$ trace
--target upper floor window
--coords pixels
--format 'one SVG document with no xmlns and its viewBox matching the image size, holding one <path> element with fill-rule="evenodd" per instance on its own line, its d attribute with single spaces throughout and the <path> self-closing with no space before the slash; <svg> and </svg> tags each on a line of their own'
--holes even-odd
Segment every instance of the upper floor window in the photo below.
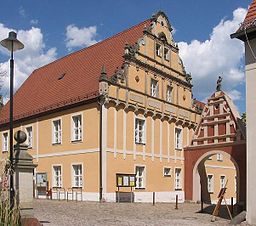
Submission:
<svg viewBox="0 0 256 226">
<path fill-rule="evenodd" d="M 8 151 L 8 132 L 4 132 L 6 133 L 3 133 L 2 138 L 2 151 L 5 152 L 3 151 Z"/>
<path fill-rule="evenodd" d="M 82 140 L 82 116 L 80 115 L 75 115 L 77 116 L 72 116 L 72 139 L 73 141 L 77 141 Z"/>
<path fill-rule="evenodd" d="M 61 142 L 61 134 L 62 136 L 61 132 L 62 134 L 61 127 L 61 121 L 59 118 L 58 120 L 54 120 L 53 123 L 53 144 L 60 144 Z"/>
<path fill-rule="evenodd" d="M 136 188 L 145 188 L 145 167 L 143 166 L 136 166 Z"/>
<path fill-rule="evenodd" d="M 28 126 L 30 127 L 26 127 L 27 141 L 28 148 L 32 148 L 33 142 L 33 133 L 32 126 Z"/>
<path fill-rule="evenodd" d="M 214 179 L 213 175 L 207 175 L 207 182 L 208 188 L 208 192 L 213 193 L 214 191 Z"/>
<path fill-rule="evenodd" d="M 164 167 L 163 171 L 163 175 L 166 177 L 171 177 L 172 171 L 170 167 Z"/>
<path fill-rule="evenodd" d="M 167 87 L 166 96 L 166 101 L 168 102 L 172 102 L 172 90 L 173 88 L 172 87 L 168 85 Z"/>
<path fill-rule="evenodd" d="M 145 120 L 137 118 L 135 120 L 135 143 L 141 144 L 145 144 Z"/>
<path fill-rule="evenodd" d="M 158 81 L 154 79 L 151 79 L 151 96 L 156 97 L 158 97 L 159 92 L 158 85 Z"/>
<path fill-rule="evenodd" d="M 62 187 L 62 177 L 61 166 L 53 166 L 53 187 Z"/>
<path fill-rule="evenodd" d="M 181 174 L 181 169 L 180 168 L 176 168 L 175 171 L 175 190 L 179 190 L 182 189 Z"/>
<path fill-rule="evenodd" d="M 182 149 L 182 129 L 180 128 L 175 128 L 175 148 L 178 149 Z"/>
<path fill-rule="evenodd" d="M 164 48 L 164 59 L 168 61 L 169 61 L 170 57 L 170 53 L 168 48 Z"/>
<path fill-rule="evenodd" d="M 157 56 L 161 56 L 162 55 L 161 52 L 161 45 L 157 43 L 156 44 L 156 54 Z"/>
<path fill-rule="evenodd" d="M 73 185 L 71 186 L 76 187 L 82 187 L 83 185 L 83 173 L 82 164 L 74 164 L 76 165 L 72 165 L 73 173 L 72 177 Z"/>
</svg>

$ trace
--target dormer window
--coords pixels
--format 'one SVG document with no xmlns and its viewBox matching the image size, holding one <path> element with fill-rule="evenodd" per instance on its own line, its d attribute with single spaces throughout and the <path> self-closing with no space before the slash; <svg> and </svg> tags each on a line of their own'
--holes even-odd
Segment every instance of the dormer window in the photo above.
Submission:
<svg viewBox="0 0 256 226">
<path fill-rule="evenodd" d="M 158 87 L 158 81 L 154 79 L 151 79 L 151 96 L 156 97 L 158 97 L 159 90 Z"/>
<path fill-rule="evenodd" d="M 157 43 L 156 46 L 156 55 L 160 57 L 161 57 L 161 45 Z"/>
<path fill-rule="evenodd" d="M 168 48 L 164 48 L 164 59 L 168 61 L 169 61 L 170 57 L 168 56 L 170 55 L 169 50 Z"/>
</svg>

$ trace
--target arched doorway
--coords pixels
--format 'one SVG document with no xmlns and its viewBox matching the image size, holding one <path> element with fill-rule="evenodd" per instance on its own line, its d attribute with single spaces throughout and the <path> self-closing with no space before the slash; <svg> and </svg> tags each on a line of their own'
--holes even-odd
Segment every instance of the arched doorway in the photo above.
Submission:
<svg viewBox="0 0 256 226">
<path fill-rule="evenodd" d="M 193 173 L 193 196 L 192 200 L 196 202 L 201 201 L 201 200 L 209 204 L 216 203 L 218 194 L 220 189 L 225 185 L 227 186 L 227 191 L 226 198 L 229 204 L 232 196 L 234 203 L 239 202 L 239 181 L 240 175 L 239 168 L 235 160 L 227 153 L 220 150 L 214 150 L 205 153 L 198 159 L 194 166 Z"/>
</svg>

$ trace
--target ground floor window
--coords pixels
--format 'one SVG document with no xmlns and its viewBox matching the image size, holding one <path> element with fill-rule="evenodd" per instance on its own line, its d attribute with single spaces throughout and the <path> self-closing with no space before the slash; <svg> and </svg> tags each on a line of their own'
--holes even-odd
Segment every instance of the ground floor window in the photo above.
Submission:
<svg viewBox="0 0 256 226">
<path fill-rule="evenodd" d="M 72 186 L 75 187 L 82 187 L 83 185 L 83 173 L 82 164 L 76 164 L 72 165 L 73 174 L 73 178 L 72 179 L 73 183 Z"/>
<path fill-rule="evenodd" d="M 136 172 L 135 172 L 136 174 L 136 188 L 145 188 L 145 167 L 143 166 L 136 166 L 136 170 L 135 168 Z"/>
<path fill-rule="evenodd" d="M 224 176 L 220 176 L 220 188 L 224 188 L 226 183 L 226 177 Z"/>
<path fill-rule="evenodd" d="M 176 168 L 175 171 L 175 190 L 181 190 L 182 188 L 181 173 L 181 169 L 180 168 Z"/>
<path fill-rule="evenodd" d="M 62 187 L 62 177 L 61 166 L 53 166 L 53 187 Z"/>
<path fill-rule="evenodd" d="M 213 175 L 207 175 L 207 179 L 208 191 L 209 193 L 213 193 L 214 191 L 214 179 Z"/>
</svg>

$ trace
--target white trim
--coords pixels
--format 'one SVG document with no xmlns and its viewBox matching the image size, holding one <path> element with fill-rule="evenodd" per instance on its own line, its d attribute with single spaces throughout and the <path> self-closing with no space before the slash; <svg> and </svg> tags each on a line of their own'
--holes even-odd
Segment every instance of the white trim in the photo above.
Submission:
<svg viewBox="0 0 256 226">
<path fill-rule="evenodd" d="M 117 144 L 117 110 L 114 106 L 114 158 L 116 158 L 116 154 Z"/>
<path fill-rule="evenodd" d="M 73 166 L 76 165 L 81 165 L 82 167 L 82 184 L 81 188 L 80 186 L 78 187 L 83 189 L 85 185 L 85 181 L 84 178 L 85 176 L 84 171 L 84 167 L 82 162 L 72 162 L 71 165 L 71 187 L 76 187 L 72 185 L 74 185 L 74 179 L 73 181 L 74 177 L 74 174 L 73 169 L 74 171 Z"/>
<path fill-rule="evenodd" d="M 2 134 L 2 153 L 8 152 L 9 148 L 9 131 L 3 131 Z M 4 147 L 5 139 L 4 133 L 5 134 L 7 134 L 7 145 L 6 146 L 7 148 Z"/>
<path fill-rule="evenodd" d="M 214 185 L 215 187 L 214 178 L 214 174 L 207 174 L 207 191 L 210 193 L 214 193 L 214 189 L 215 191 L 214 187 L 215 189 Z M 208 176 L 212 176 L 212 177 L 211 181 L 212 179 L 211 183 L 212 182 L 211 186 L 212 190 L 209 191 L 209 185 L 208 180 Z"/>
<path fill-rule="evenodd" d="M 174 129 L 174 142 L 175 150 L 182 151 L 183 149 L 183 128 L 180 126 L 175 126 Z M 179 136 L 180 136 L 179 138 L 181 144 L 179 145 L 177 145 L 177 141 L 178 139 L 176 139 L 176 130 L 180 130 Z"/>
<path fill-rule="evenodd" d="M 33 149 L 34 145 L 34 128 L 33 124 L 29 124 L 25 126 L 24 125 L 25 129 L 25 132 L 27 136 L 27 142 L 26 142 L 28 146 L 29 149 Z M 30 147 L 28 144 L 28 137 L 27 128 L 28 128 L 31 127 L 32 129 L 31 133 L 32 131 L 32 139 L 31 143 L 32 143 Z M 23 130 L 23 125 L 22 127 L 21 125 L 22 129 L 20 130 Z"/>
<path fill-rule="evenodd" d="M 147 176 L 146 169 L 146 165 L 140 164 L 135 164 L 134 167 L 135 180 L 137 180 L 136 174 L 137 176 L 136 171 L 136 167 L 144 167 L 143 174 L 143 187 L 135 187 L 135 189 L 145 189 L 146 187 L 146 177 L 147 179 L 146 174 Z"/>
<path fill-rule="evenodd" d="M 127 140 L 126 136 L 127 128 L 127 123 L 126 119 L 127 121 L 127 114 L 124 109 L 123 111 L 123 152 L 124 150 L 123 157 L 125 160 L 126 156 L 126 147 L 127 149 L 126 144 L 126 138 Z"/>
<path fill-rule="evenodd" d="M 167 157 L 169 163 L 170 161 L 170 123 L 167 123 Z"/>
<path fill-rule="evenodd" d="M 230 166 L 225 166 L 217 165 L 213 165 L 205 164 L 205 167 L 214 168 L 227 169 L 234 169 L 234 170 L 237 168 Z"/>
<path fill-rule="evenodd" d="M 146 143 L 146 119 L 145 117 L 137 116 L 135 114 L 134 121 L 134 143 L 137 145 L 145 145 Z M 139 120 L 144 121 L 143 130 L 142 142 L 136 142 L 135 131 L 136 133 L 136 119 Z"/>
<path fill-rule="evenodd" d="M 108 120 L 108 109 L 104 106 L 106 105 L 102 105 L 102 180 L 103 194 L 106 193 L 107 189 L 107 156 L 106 152 L 107 142 L 107 134 L 108 128 L 107 130 Z M 99 200 L 98 198 L 97 201 Z"/>
<path fill-rule="evenodd" d="M 83 154 L 90 153 L 99 152 L 99 149 L 83 149 L 81 150 L 65 151 L 61 152 L 49 153 L 45 154 L 33 155 L 33 158 L 39 158 L 52 157 L 59 156 L 72 155 Z"/>
<path fill-rule="evenodd" d="M 151 153 L 152 159 L 154 162 L 154 133 L 155 125 L 155 121 L 151 116 Z"/>
<path fill-rule="evenodd" d="M 221 177 L 224 177 L 224 186 L 225 186 L 227 179 L 226 175 L 222 174 L 221 174 L 219 178 L 220 179 L 219 183 L 220 181 L 220 189 L 223 188 L 225 188 L 221 186 Z"/>
<path fill-rule="evenodd" d="M 182 167 L 175 167 L 174 170 L 174 190 L 179 189 L 181 189 L 182 191 L 183 187 L 183 174 Z M 175 186 L 177 185 L 176 182 L 176 169 L 180 169 L 180 179 L 179 177 L 180 181 L 180 187 Z"/>
<path fill-rule="evenodd" d="M 166 177 L 172 177 L 173 176 L 172 173 L 173 175 L 172 168 L 171 166 L 163 166 L 163 176 Z M 170 169 L 170 174 L 165 174 L 165 170 L 166 168 Z"/>
<path fill-rule="evenodd" d="M 163 152 L 162 147 L 163 140 L 162 131 L 163 127 L 162 123 L 163 123 L 160 119 L 160 145 L 159 143 L 160 147 L 159 146 L 160 150 L 160 162 L 162 162 L 162 156 Z"/>
</svg>

